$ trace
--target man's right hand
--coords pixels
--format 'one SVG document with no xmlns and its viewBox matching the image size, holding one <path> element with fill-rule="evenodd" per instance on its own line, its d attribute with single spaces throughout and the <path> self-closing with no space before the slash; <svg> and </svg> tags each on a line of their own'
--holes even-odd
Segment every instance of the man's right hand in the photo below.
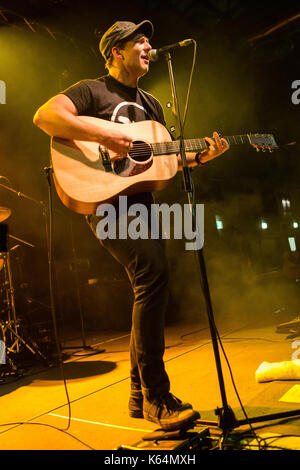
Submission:
<svg viewBox="0 0 300 470">
<path fill-rule="evenodd" d="M 120 157 L 123 157 L 127 155 L 132 145 L 133 139 L 125 134 L 124 134 L 118 130 L 106 129 L 101 129 L 101 135 L 99 138 L 99 143 L 110 150 L 111 150 L 117 154 L 115 157 L 113 155 L 112 159 Z"/>
<path fill-rule="evenodd" d="M 97 142 L 117 154 L 112 159 L 126 156 L 131 148 L 133 139 L 119 130 L 109 129 L 105 127 L 99 128 L 99 127 L 80 119 L 76 108 L 72 101 L 67 96 L 60 94 L 51 99 L 38 110 L 34 117 L 34 123 L 50 136 L 54 136 L 72 140 L 85 140 Z"/>
</svg>

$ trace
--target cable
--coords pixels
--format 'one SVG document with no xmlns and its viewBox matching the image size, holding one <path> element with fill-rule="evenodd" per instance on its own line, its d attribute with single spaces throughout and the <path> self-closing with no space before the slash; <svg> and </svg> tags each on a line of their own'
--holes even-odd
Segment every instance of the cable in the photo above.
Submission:
<svg viewBox="0 0 300 470">
<path fill-rule="evenodd" d="M 274 442 L 280 439 L 290 437 L 295 437 L 299 438 L 300 436 L 295 434 L 284 434 L 282 435 L 272 436 L 268 436 L 264 437 L 264 441 L 271 440 L 269 439 L 274 439 Z M 270 443 L 271 444 L 266 444 L 268 449 L 287 450 L 293 450 L 286 447 L 277 446 Z"/>
<path fill-rule="evenodd" d="M 233 387 L 246 420 L 254 436 L 258 443 L 259 448 L 261 449 L 261 440 L 256 434 L 249 419 L 240 397 L 235 383 L 231 367 L 223 346 L 218 330 L 213 317 L 207 308 L 207 313 L 209 317 L 212 326 L 215 332 L 216 336 L 221 348 L 223 354 L 226 361 L 227 365 L 230 375 Z M 199 268 L 199 264 L 196 260 L 196 250 L 193 251 L 194 255 L 194 259 L 196 263 L 197 268 Z M 226 446 L 225 439 L 224 438 L 222 444 L 222 449 Z M 199 273 L 201 280 L 202 278 L 201 273 L 197 272 Z M 194 197 L 196 199 L 195 194 Z"/>
<path fill-rule="evenodd" d="M 232 342 L 249 341 L 260 341 L 274 343 L 285 343 L 285 341 L 283 340 L 274 340 L 265 338 L 255 337 L 225 337 L 227 338 L 223 338 L 223 342 L 228 342 L 228 343 Z"/>
<path fill-rule="evenodd" d="M 250 421 L 240 397 L 234 379 L 231 367 L 227 356 L 224 349 L 219 333 L 217 329 L 214 320 L 213 322 L 213 326 L 215 330 L 220 346 L 227 364 L 231 379 L 232 383 L 234 389 L 240 405 L 243 412 L 246 420 L 254 436 L 258 443 L 259 449 L 261 449 L 261 438 L 258 437 Z"/>
<path fill-rule="evenodd" d="M 229 361 L 227 357 L 218 331 L 213 318 L 209 312 L 209 316 L 222 350 L 225 359 L 229 370 L 232 382 L 234 389 L 242 410 L 250 428 L 257 441 L 260 449 L 260 440 L 256 434 L 250 422 L 243 405 L 236 387 L 231 368 Z M 192 78 L 194 70 L 196 60 L 196 56 L 197 44 L 193 39 L 194 50 L 193 55 L 193 60 L 190 75 L 185 105 L 184 114 L 182 125 L 182 133 L 184 128 L 186 119 L 189 102 L 190 93 L 191 89 Z M 196 201 L 196 199 L 194 183 L 192 181 L 192 192 L 193 198 L 191 202 L 192 208 L 194 208 Z M 226 437 L 223 439 L 222 448 L 224 448 L 225 444 Z M 196 252 L 194 249 L 194 255 Z"/>
<path fill-rule="evenodd" d="M 181 335 L 180 334 L 180 339 L 183 340 L 183 338 L 190 335 L 195 334 L 197 333 L 208 329 L 208 327 L 204 327 L 202 328 L 201 328 L 197 330 L 192 331 L 188 333 Z"/>
<path fill-rule="evenodd" d="M 190 95 L 191 89 L 192 79 L 194 71 L 196 61 L 197 45 L 196 41 L 195 40 L 191 40 L 193 41 L 193 58 L 189 81 L 188 88 L 185 105 L 184 114 L 182 122 L 182 132 L 183 130 L 185 125 L 187 114 L 189 102 Z"/>
<path fill-rule="evenodd" d="M 84 445 L 91 450 L 95 450 L 90 446 L 82 441 L 80 439 L 73 435 L 65 429 L 59 428 L 55 426 L 46 423 L 32 422 L 24 422 L 20 421 L 22 422 L 18 422 L 4 423 L 0 424 L 0 427 L 8 426 L 29 425 L 35 425 L 46 426 L 52 428 L 56 430 L 64 433 L 73 438 Z M 85 395 L 75 399 L 72 401 L 73 403 L 88 397 L 94 394 L 118 384 L 130 379 L 130 377 L 129 376 L 122 379 L 118 380 L 99 389 L 91 392 Z M 3 430 L 5 431 L 0 431 L 0 434 L 2 434 L 9 431 L 10 430 Z M 43 415 L 39 415 L 31 419 L 36 419 L 41 417 Z M 53 409 L 52 411 L 55 411 L 57 409 L 61 408 L 61 406 L 57 406 L 59 407 Z M 66 419 L 70 420 L 70 416 Z"/>
<path fill-rule="evenodd" d="M 11 422 L 13 423 L 8 423 L 0 424 L 0 427 L 5 426 L 9 426 L 28 425 L 35 425 L 49 427 L 64 433 L 65 434 L 71 437 L 91 450 L 96 450 L 90 446 L 82 441 L 78 438 L 70 433 L 65 429 L 62 429 L 52 425 L 45 423 L 24 422 Z M 7 432 L 9 430 L 5 430 L 5 431 L 0 432 L 0 434 Z"/>
<path fill-rule="evenodd" d="M 300 438 L 300 436 L 295 434 L 284 434 L 282 435 L 276 435 L 266 436 L 262 438 L 260 438 L 264 443 L 264 450 L 273 449 L 284 450 L 289 448 L 285 447 L 284 447 L 273 445 L 273 443 L 268 444 L 267 441 L 271 439 L 275 441 L 274 442 L 280 439 L 290 437 L 295 437 Z M 248 435 L 250 434 L 244 433 L 241 435 L 241 439 L 246 439 L 250 437 L 252 437 Z M 254 444 L 249 443 L 245 445 L 248 448 L 255 448 L 258 447 Z M 232 444 L 227 444 L 230 446 L 234 446 L 233 442 Z"/>
<path fill-rule="evenodd" d="M 52 267 L 53 263 L 53 218 L 52 203 L 51 180 L 50 172 L 52 171 L 52 166 L 44 168 L 46 173 L 48 184 L 49 217 L 49 226 L 48 255 L 49 277 L 49 287 L 51 307 L 51 311 L 55 338 L 58 357 L 66 395 L 68 407 L 68 423 L 66 428 L 60 428 L 46 423 L 16 422 L 0 424 L 1 427 L 6 426 L 29 425 L 36 425 L 49 427 L 59 431 L 65 433 L 87 447 L 91 450 L 95 450 L 90 446 L 71 434 L 67 432 L 71 424 L 71 405 L 64 371 L 64 367 L 61 350 L 59 342 L 55 308 L 53 284 L 53 271 Z"/>
<path fill-rule="evenodd" d="M 261 438 L 258 437 L 250 421 L 240 397 L 235 382 L 230 364 L 227 356 L 224 349 L 218 330 L 216 326 L 213 318 L 211 318 L 213 326 L 214 329 L 217 337 L 227 365 L 230 375 L 232 383 L 234 389 L 240 405 L 246 420 L 254 436 L 258 443 L 259 449 L 261 449 Z"/>
</svg>

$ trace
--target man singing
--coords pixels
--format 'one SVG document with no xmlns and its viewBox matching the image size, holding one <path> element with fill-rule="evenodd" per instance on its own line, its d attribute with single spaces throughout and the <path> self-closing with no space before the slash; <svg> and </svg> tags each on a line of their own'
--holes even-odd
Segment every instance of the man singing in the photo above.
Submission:
<svg viewBox="0 0 300 470">
<path fill-rule="evenodd" d="M 138 24 L 126 21 L 117 21 L 104 34 L 100 42 L 100 51 L 105 60 L 108 74 L 97 79 L 88 79 L 80 81 L 46 102 L 35 114 L 34 123 L 49 135 L 65 139 L 97 142 L 120 155 L 126 156 L 132 145 L 132 138 L 119 130 L 109 130 L 81 120 L 77 117 L 81 115 L 96 117 L 118 123 L 129 123 L 152 119 L 165 125 L 164 115 L 160 104 L 155 98 L 138 87 L 138 80 L 149 71 L 149 53 L 151 49 L 150 40 L 153 34 L 153 24 L 146 20 Z M 163 239 L 117 239 L 99 239 L 101 244 L 125 269 L 129 277 L 134 295 L 130 349 L 130 383 L 129 414 L 133 417 L 146 419 L 160 425 L 165 430 L 176 430 L 188 425 L 200 417 L 189 403 L 184 403 L 170 392 L 170 383 L 163 360 L 164 348 L 164 320 L 168 297 L 168 265 L 164 250 Z M 212 138 L 206 138 L 210 147 L 200 154 L 186 154 L 189 166 L 200 166 L 225 152 L 229 147 L 228 143 L 215 132 Z M 142 203 L 150 210 L 153 199 L 150 191 L 128 196 L 127 206 L 136 203 Z M 99 217 L 93 215 L 87 219 L 96 237 L 96 228 Z M 179 170 L 183 167 L 178 155 Z"/>
</svg>

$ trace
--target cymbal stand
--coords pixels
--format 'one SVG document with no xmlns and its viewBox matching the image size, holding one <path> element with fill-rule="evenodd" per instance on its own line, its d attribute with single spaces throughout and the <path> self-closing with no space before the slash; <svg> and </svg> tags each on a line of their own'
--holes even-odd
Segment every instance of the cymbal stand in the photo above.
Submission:
<svg viewBox="0 0 300 470">
<path fill-rule="evenodd" d="M 18 374 L 18 368 L 14 363 L 10 356 L 11 354 L 18 355 L 21 351 L 21 344 L 25 347 L 35 356 L 39 356 L 42 360 L 47 362 L 47 358 L 41 352 L 35 343 L 34 348 L 25 338 L 20 335 L 19 328 L 20 327 L 16 312 L 14 292 L 11 264 L 9 251 L 0 254 L 4 261 L 4 282 L 5 300 L 7 316 L 7 320 L 0 320 L 0 325 L 2 332 L 2 337 L 9 360 L 14 372 Z"/>
<path fill-rule="evenodd" d="M 5 294 L 6 300 L 5 300 L 7 311 L 7 321 L 2 323 L 3 340 L 5 341 L 7 352 L 19 353 L 20 347 L 19 349 L 18 334 L 18 324 L 16 316 L 14 293 L 10 260 L 10 256 L 9 252 L 5 253 L 1 253 L 4 261 L 4 280 Z M 10 331 L 8 337 L 6 337 L 6 330 Z M 7 345 L 10 344 L 10 346 Z"/>
<path fill-rule="evenodd" d="M 7 234 L 7 230 L 4 238 L 2 231 L 3 225 L 2 226 L 0 236 L 1 240 L 0 241 L 0 256 L 2 252 L 5 263 L 5 286 L 7 310 L 7 321 L 0 321 L 0 325 L 3 337 L 6 337 L 6 333 L 8 332 L 8 337 L 11 342 L 11 346 L 5 345 L 8 352 L 19 353 L 21 344 L 27 348 L 32 354 L 38 356 L 49 366 L 51 362 L 43 355 L 35 341 L 31 340 L 31 346 L 19 333 L 19 323 L 16 317 L 13 282 L 12 277 L 12 272 L 10 264 L 10 254 L 7 248 L 7 237 L 22 243 L 33 248 L 36 246 L 13 235 Z M 41 209 L 45 222 L 46 240 L 48 251 L 49 251 L 48 243 L 49 235 L 48 237 L 49 231 L 47 220 L 47 212 L 45 203 L 34 198 L 22 192 L 15 189 L 7 177 L 1 177 L 7 180 L 10 186 L 0 183 L 0 187 L 15 194 L 19 198 L 27 200 L 37 205 Z"/>
</svg>

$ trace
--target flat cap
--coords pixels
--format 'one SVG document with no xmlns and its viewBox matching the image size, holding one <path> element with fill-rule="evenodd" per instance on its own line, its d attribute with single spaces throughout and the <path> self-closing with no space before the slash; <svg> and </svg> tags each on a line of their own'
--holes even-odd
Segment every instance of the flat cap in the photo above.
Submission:
<svg viewBox="0 0 300 470">
<path fill-rule="evenodd" d="M 146 37 L 151 38 L 155 29 L 152 24 L 149 20 L 145 20 L 138 24 L 127 21 L 118 21 L 113 24 L 103 35 L 100 41 L 99 46 L 100 51 L 106 61 L 108 59 L 111 53 L 113 47 L 120 41 L 132 35 L 132 34 L 140 32 L 145 34 Z"/>
</svg>

